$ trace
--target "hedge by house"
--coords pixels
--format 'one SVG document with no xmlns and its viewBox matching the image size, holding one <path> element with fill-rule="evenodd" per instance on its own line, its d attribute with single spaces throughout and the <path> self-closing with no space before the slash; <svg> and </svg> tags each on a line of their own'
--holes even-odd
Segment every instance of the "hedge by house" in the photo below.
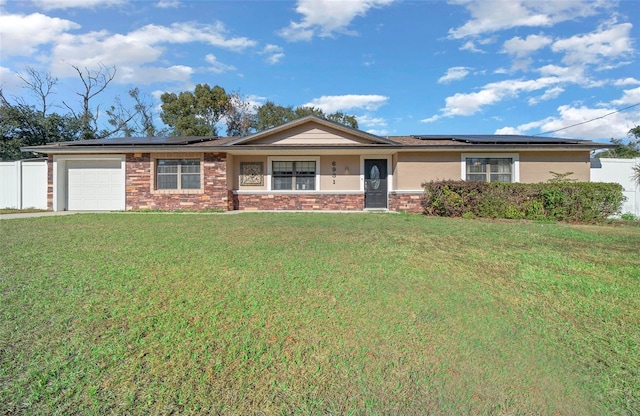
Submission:
<svg viewBox="0 0 640 416">
<path fill-rule="evenodd" d="M 619 213 L 624 199 L 622 185 L 615 183 L 576 182 L 525 183 L 497 183 L 454 181 L 423 182 L 424 194 L 423 207 L 427 215 L 455 217 L 474 217 L 520 219 L 549 219 L 574 222 L 597 222 Z"/>
</svg>

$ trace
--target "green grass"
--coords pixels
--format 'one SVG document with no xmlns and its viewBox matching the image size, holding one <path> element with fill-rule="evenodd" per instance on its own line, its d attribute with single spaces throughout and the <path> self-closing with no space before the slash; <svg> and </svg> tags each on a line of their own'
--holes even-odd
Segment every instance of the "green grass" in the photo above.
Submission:
<svg viewBox="0 0 640 416">
<path fill-rule="evenodd" d="M 6 214 L 27 213 L 31 213 L 44 212 L 48 211 L 46 209 L 28 208 L 21 209 L 11 208 L 0 208 L 0 215 Z"/>
<path fill-rule="evenodd" d="M 0 414 L 308 414 L 321 415 L 504 414 L 583 415 L 640 413 L 640 227 L 584 226 L 547 223 L 458 220 L 411 215 L 254 213 L 238 215 L 183 215 L 93 214 L 0 221 Z"/>
</svg>

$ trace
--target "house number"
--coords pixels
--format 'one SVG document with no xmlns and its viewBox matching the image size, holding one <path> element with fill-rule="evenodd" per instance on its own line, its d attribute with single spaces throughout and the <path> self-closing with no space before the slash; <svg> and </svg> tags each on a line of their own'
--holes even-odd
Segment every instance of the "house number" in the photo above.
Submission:
<svg viewBox="0 0 640 416">
<path fill-rule="evenodd" d="M 334 161 L 333 160 L 331 164 L 332 166 L 332 172 L 333 184 L 337 183 L 335 181 L 337 168 L 336 167 L 336 162 Z"/>
</svg>

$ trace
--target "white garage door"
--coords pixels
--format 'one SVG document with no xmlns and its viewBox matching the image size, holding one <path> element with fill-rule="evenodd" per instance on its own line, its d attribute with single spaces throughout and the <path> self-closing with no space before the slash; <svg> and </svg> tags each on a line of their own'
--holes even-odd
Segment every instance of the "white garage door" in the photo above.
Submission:
<svg viewBox="0 0 640 416">
<path fill-rule="evenodd" d="M 110 159 L 112 160 L 67 160 L 68 184 L 68 210 L 125 210 L 125 178 L 124 171 L 121 166 L 121 160 Z"/>
</svg>

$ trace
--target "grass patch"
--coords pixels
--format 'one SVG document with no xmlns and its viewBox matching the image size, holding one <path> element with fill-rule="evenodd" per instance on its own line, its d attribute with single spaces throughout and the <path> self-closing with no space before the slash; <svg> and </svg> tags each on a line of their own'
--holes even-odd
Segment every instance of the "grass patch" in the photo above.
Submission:
<svg viewBox="0 0 640 416">
<path fill-rule="evenodd" d="M 21 209 L 11 208 L 0 208 L 0 215 L 5 214 L 29 213 L 45 212 L 47 211 L 46 209 L 28 208 Z"/>
<path fill-rule="evenodd" d="M 13 220 L 0 223 L 0 414 L 166 414 L 170 413 L 267 414 L 636 414 L 640 412 L 640 317 L 640 229 L 633 227 L 474 221 L 407 215 L 367 215 L 255 213 L 244 215 L 125 215 L 93 214 Z"/>
</svg>

